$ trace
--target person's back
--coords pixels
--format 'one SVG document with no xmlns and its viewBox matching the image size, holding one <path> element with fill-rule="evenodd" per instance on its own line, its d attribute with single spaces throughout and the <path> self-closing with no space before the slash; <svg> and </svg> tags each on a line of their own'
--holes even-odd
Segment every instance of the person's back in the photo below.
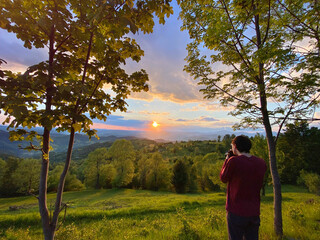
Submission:
<svg viewBox="0 0 320 240">
<path fill-rule="evenodd" d="M 228 213 L 227 217 L 229 238 L 231 240 L 254 239 L 258 239 L 258 232 L 260 224 L 260 191 L 262 187 L 265 172 L 267 168 L 264 160 L 250 154 L 249 152 L 251 148 L 251 142 L 249 138 L 244 136 L 237 136 L 232 142 L 232 151 L 235 156 L 229 157 L 227 156 L 220 173 L 221 182 L 228 183 L 227 191 L 226 209 Z"/>
<path fill-rule="evenodd" d="M 228 171 L 232 171 L 232 173 L 225 171 L 221 174 L 221 180 L 224 182 L 228 182 L 227 201 L 226 207 L 227 211 L 242 216 L 258 216 L 260 213 L 260 192 L 263 182 L 266 166 L 264 160 L 253 156 L 248 157 L 243 155 L 231 157 L 228 161 L 229 167 Z"/>
</svg>

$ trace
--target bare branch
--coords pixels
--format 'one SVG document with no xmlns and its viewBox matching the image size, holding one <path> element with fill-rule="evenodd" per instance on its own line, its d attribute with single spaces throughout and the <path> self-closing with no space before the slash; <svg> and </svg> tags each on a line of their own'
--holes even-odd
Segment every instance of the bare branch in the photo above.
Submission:
<svg viewBox="0 0 320 240">
<path fill-rule="evenodd" d="M 56 231 L 60 230 L 59 229 L 65 221 L 66 217 L 67 209 L 69 207 L 68 203 L 62 203 L 62 207 L 60 209 L 59 214 L 64 210 L 65 210 L 64 212 L 64 216 L 62 221 L 61 221 L 57 227 Z"/>
<path fill-rule="evenodd" d="M 32 191 L 28 191 L 28 194 L 34 197 L 39 200 L 39 197 L 31 192 Z"/>
</svg>

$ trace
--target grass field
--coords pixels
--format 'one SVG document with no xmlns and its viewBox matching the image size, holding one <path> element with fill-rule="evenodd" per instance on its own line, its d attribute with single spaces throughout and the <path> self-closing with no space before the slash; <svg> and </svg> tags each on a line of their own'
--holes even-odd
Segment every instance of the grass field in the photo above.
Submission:
<svg viewBox="0 0 320 240">
<path fill-rule="evenodd" d="M 68 192 L 64 194 L 64 201 L 69 204 L 65 220 L 57 232 L 56 239 L 135 239 L 227 239 L 227 233 L 225 217 L 225 193 L 217 193 L 186 194 L 182 195 L 167 192 L 157 192 L 138 190 L 121 189 L 119 190 L 89 190 L 78 192 Z M 308 239 L 313 240 L 320 239 L 320 197 L 309 193 L 301 188 L 290 186 L 283 186 L 283 219 L 284 239 Z M 21 239 L 25 240 L 32 239 L 42 239 L 42 233 L 36 197 L 18 197 L 16 198 L 0 198 L 0 239 Z M 273 196 L 270 188 L 268 190 L 266 196 L 262 198 L 261 214 L 260 240 L 276 239 L 273 233 Z M 49 203 L 53 204 L 55 194 L 49 194 Z M 9 210 L 9 206 L 18 206 L 19 210 L 13 211 Z M 61 213 L 61 222 L 65 214 Z"/>
</svg>

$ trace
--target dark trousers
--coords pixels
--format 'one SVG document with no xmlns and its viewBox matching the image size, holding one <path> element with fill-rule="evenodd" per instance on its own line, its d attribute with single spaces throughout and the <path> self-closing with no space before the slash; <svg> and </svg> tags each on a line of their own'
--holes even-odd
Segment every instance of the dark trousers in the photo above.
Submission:
<svg viewBox="0 0 320 240">
<path fill-rule="evenodd" d="M 229 240 L 258 240 L 258 234 L 260 223 L 260 218 L 259 216 L 249 217 L 238 216 L 229 212 L 228 214 L 227 212 L 227 220 L 228 228 Z"/>
</svg>

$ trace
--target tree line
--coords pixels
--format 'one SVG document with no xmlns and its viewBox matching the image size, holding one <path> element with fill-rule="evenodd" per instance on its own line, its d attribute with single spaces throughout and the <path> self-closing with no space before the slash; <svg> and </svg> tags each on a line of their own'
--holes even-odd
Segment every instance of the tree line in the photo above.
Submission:
<svg viewBox="0 0 320 240">
<path fill-rule="evenodd" d="M 89 188 L 99 189 L 120 188 L 147 189 L 157 191 L 173 191 L 178 193 L 195 192 L 224 191 L 227 186 L 220 182 L 219 175 L 226 153 L 230 147 L 231 141 L 236 136 L 227 134 L 222 139 L 219 135 L 218 140 L 177 142 L 160 143 L 152 141 L 118 139 L 109 147 L 99 147 L 89 153 L 87 157 L 79 161 L 74 161 L 66 178 L 65 191 L 78 190 Z M 320 143 L 320 130 L 314 127 L 310 127 L 304 121 L 286 125 L 286 131 L 280 135 L 278 145 L 279 172 L 282 184 L 297 184 L 306 186 L 312 192 L 319 194 L 320 187 L 320 159 L 319 155 Z M 0 187 L 2 196 L 11 196 L 27 194 L 36 194 L 39 187 L 39 180 L 41 163 L 40 159 L 21 159 L 14 157 L 10 157 L 5 160 L 0 159 Z M 268 162 L 268 154 L 266 138 L 262 135 L 258 134 L 251 138 L 253 145 L 251 153 L 264 159 Z M 49 171 L 48 186 L 48 191 L 53 192 L 57 191 L 58 182 L 64 166 L 60 163 L 55 163 Z M 271 183 L 270 170 L 266 174 L 264 187 Z"/>
</svg>

